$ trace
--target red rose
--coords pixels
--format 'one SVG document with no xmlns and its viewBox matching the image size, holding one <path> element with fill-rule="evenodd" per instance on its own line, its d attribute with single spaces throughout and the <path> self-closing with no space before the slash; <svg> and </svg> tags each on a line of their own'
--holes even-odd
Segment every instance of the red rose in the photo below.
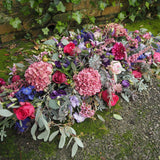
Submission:
<svg viewBox="0 0 160 160">
<path fill-rule="evenodd" d="M 65 74 L 59 71 L 56 71 L 52 77 L 52 80 L 56 83 L 60 84 L 63 83 L 67 81 L 66 76 Z"/>
<path fill-rule="evenodd" d="M 31 119 L 35 118 L 34 112 L 35 112 L 34 106 L 28 102 L 20 102 L 21 107 L 13 109 L 13 110 L 17 117 L 17 119 L 22 120 L 24 120 L 28 117 L 33 118 Z"/>
<path fill-rule="evenodd" d="M 14 82 L 18 82 L 16 81 L 20 80 L 20 76 L 19 75 L 15 75 L 13 76 L 11 81 Z"/>
<path fill-rule="evenodd" d="M 71 56 L 75 55 L 74 54 L 74 52 L 75 44 L 71 42 L 69 44 L 64 47 L 64 53 L 67 53 Z"/>
<path fill-rule="evenodd" d="M 103 91 L 102 92 L 102 98 L 107 104 L 109 107 L 109 100 L 110 100 L 108 96 L 107 90 Z M 112 94 L 112 98 L 113 100 L 111 102 L 111 106 L 115 106 L 116 104 L 119 99 L 119 97 L 113 93 Z"/>
<path fill-rule="evenodd" d="M 134 77 L 138 79 L 142 77 L 142 76 L 141 72 L 139 72 L 135 70 L 136 71 L 132 71 L 132 73 L 134 76 Z"/>
<path fill-rule="evenodd" d="M 4 80 L 5 79 L 0 78 L 0 86 L 7 84 L 6 83 Z"/>
</svg>

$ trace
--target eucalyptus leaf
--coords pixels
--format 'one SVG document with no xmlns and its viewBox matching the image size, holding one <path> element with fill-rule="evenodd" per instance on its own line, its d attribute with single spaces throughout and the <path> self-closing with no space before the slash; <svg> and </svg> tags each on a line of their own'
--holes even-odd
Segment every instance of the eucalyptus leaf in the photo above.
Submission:
<svg viewBox="0 0 160 160">
<path fill-rule="evenodd" d="M 71 126 L 70 129 L 72 132 L 72 134 L 76 135 L 76 132 Z"/>
<path fill-rule="evenodd" d="M 80 146 L 82 149 L 84 146 L 81 140 L 79 139 L 81 138 L 75 137 L 74 138 L 78 146 Z"/>
<path fill-rule="evenodd" d="M 104 118 L 100 115 L 98 113 L 97 116 L 102 122 L 105 122 Z"/>
<path fill-rule="evenodd" d="M 67 149 L 73 139 L 73 137 L 71 137 L 66 147 Z"/>
<path fill-rule="evenodd" d="M 35 133 L 37 129 L 37 124 L 35 122 L 31 129 L 31 134 L 33 139 L 36 140 L 36 138 Z"/>
<path fill-rule="evenodd" d="M 20 68 L 24 68 L 26 66 L 24 64 L 20 63 L 15 63 L 16 66 Z"/>
<path fill-rule="evenodd" d="M 69 41 L 65 39 L 64 39 L 61 41 L 63 45 L 65 45 L 69 44 Z"/>
<path fill-rule="evenodd" d="M 40 139 L 44 139 L 45 143 L 48 139 L 49 135 L 49 131 L 47 130 L 44 131 L 40 134 L 39 134 L 37 138 Z"/>
<path fill-rule="evenodd" d="M 121 93 L 122 98 L 126 101 L 129 102 L 129 100 L 128 96 L 123 93 Z"/>
<path fill-rule="evenodd" d="M 59 109 L 59 105 L 58 105 L 56 100 L 52 99 L 50 100 L 49 101 L 49 107 L 53 109 Z"/>
<path fill-rule="evenodd" d="M 77 152 L 78 148 L 78 146 L 76 142 L 75 142 L 72 147 L 72 152 L 71 157 L 74 157 Z"/>
<path fill-rule="evenodd" d="M 58 53 L 54 53 L 52 56 L 52 60 L 56 61 L 59 60 L 58 55 Z"/>
<path fill-rule="evenodd" d="M 50 142 L 58 135 L 59 131 L 60 130 L 58 130 L 54 132 L 50 135 L 49 139 L 49 143 Z"/>
<path fill-rule="evenodd" d="M 50 40 L 48 40 L 44 42 L 42 43 L 46 45 L 54 46 L 56 42 L 52 39 Z"/>
<path fill-rule="evenodd" d="M 118 120 L 122 120 L 123 119 L 120 115 L 116 114 L 113 114 L 113 117 Z"/>
<path fill-rule="evenodd" d="M 13 115 L 13 113 L 6 109 L 0 109 L 0 116 L 5 117 L 9 117 Z"/>
<path fill-rule="evenodd" d="M 57 147 L 62 148 L 63 148 L 65 144 L 66 139 L 66 135 L 64 134 L 62 134 L 60 139 L 59 146 Z"/>
</svg>

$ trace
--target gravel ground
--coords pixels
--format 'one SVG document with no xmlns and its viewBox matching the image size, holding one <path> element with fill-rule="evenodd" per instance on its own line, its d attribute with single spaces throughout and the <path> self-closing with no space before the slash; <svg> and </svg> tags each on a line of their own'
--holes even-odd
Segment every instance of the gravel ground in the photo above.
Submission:
<svg viewBox="0 0 160 160">
<path fill-rule="evenodd" d="M 155 79 L 149 87 L 147 91 L 139 93 L 136 101 L 128 103 L 121 99 L 120 106 L 122 106 L 122 109 L 120 109 L 119 113 L 123 118 L 123 120 L 119 121 L 113 118 L 105 123 L 106 127 L 109 131 L 109 133 L 97 139 L 93 135 L 89 135 L 81 138 L 84 144 L 84 148 L 79 150 L 73 160 L 159 160 L 160 152 L 160 102 L 159 104 L 160 96 L 160 87 L 158 87 L 158 83 Z M 55 145 L 51 146 L 46 146 L 43 148 L 44 152 L 38 149 L 41 142 L 37 141 L 33 141 L 30 134 L 26 134 L 28 135 L 23 135 L 15 139 L 17 140 L 0 143 L 0 147 L 8 143 L 10 146 L 2 151 L 6 153 L 5 157 L 1 156 L 2 150 L 0 153 L 0 159 L 3 160 L 41 160 L 71 160 L 71 147 L 62 149 L 57 149 L 58 140 Z M 13 151 L 11 152 L 10 150 L 16 147 L 18 148 L 18 154 Z M 32 151 L 32 156 L 27 155 L 31 153 Z M 23 159 L 24 152 L 26 155 Z M 11 139 L 8 137 L 9 141 Z M 54 152 L 54 154 L 51 153 Z"/>
</svg>

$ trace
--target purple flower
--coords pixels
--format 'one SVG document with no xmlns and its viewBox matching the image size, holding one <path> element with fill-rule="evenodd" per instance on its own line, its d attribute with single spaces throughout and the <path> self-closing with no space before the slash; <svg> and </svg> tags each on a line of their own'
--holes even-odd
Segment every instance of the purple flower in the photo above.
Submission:
<svg viewBox="0 0 160 160">
<path fill-rule="evenodd" d="M 61 63 L 60 61 L 55 61 L 55 66 L 58 68 L 62 68 Z"/>
<path fill-rule="evenodd" d="M 79 123 L 84 121 L 85 119 L 86 118 L 80 115 L 76 112 L 73 114 L 74 119 Z"/>
<path fill-rule="evenodd" d="M 55 90 L 51 92 L 53 93 L 50 94 L 51 99 L 54 99 L 58 97 L 59 96 L 67 95 L 65 94 L 67 93 L 63 90 L 56 90 L 58 91 Z"/>
<path fill-rule="evenodd" d="M 77 40 L 73 40 L 73 42 L 76 46 L 78 44 Z"/>
<path fill-rule="evenodd" d="M 16 130 L 17 128 L 19 132 L 23 133 L 30 125 L 30 118 L 29 117 L 24 120 L 21 120 L 22 124 L 21 125 L 19 121 L 16 122 L 15 126 Z"/>
<path fill-rule="evenodd" d="M 80 105 L 78 98 L 75 96 L 70 96 L 70 100 L 72 107 L 74 107 L 75 109 L 75 107 Z"/>
<path fill-rule="evenodd" d="M 128 80 L 123 80 L 122 82 L 122 86 L 126 88 L 129 87 L 130 84 Z"/>
<path fill-rule="evenodd" d="M 70 62 L 67 58 L 65 63 L 63 63 L 63 65 L 66 69 L 70 64 Z"/>
<path fill-rule="evenodd" d="M 137 41 L 140 42 L 141 42 L 141 39 L 138 35 L 135 39 L 139 40 Z"/>
<path fill-rule="evenodd" d="M 142 59 L 146 58 L 146 56 L 142 54 L 142 56 L 141 54 L 138 58 L 138 60 L 144 60 Z"/>
</svg>

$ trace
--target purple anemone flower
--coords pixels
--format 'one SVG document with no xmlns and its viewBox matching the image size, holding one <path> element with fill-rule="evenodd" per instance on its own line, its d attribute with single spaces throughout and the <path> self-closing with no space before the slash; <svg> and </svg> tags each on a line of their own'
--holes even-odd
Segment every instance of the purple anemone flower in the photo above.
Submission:
<svg viewBox="0 0 160 160">
<path fill-rule="evenodd" d="M 65 90 L 56 90 L 52 91 L 52 93 L 50 95 L 51 99 L 55 99 L 59 96 L 61 96 L 66 95 L 66 94 Z"/>
<path fill-rule="evenodd" d="M 122 86 L 126 88 L 129 87 L 130 83 L 128 80 L 123 80 L 122 82 Z"/>
<path fill-rule="evenodd" d="M 62 68 L 61 63 L 60 61 L 55 61 L 55 66 L 58 68 Z"/>
<path fill-rule="evenodd" d="M 80 105 L 80 103 L 77 97 L 75 96 L 70 96 L 70 100 L 72 107 L 74 107 L 75 109 L 75 107 Z"/>
</svg>

